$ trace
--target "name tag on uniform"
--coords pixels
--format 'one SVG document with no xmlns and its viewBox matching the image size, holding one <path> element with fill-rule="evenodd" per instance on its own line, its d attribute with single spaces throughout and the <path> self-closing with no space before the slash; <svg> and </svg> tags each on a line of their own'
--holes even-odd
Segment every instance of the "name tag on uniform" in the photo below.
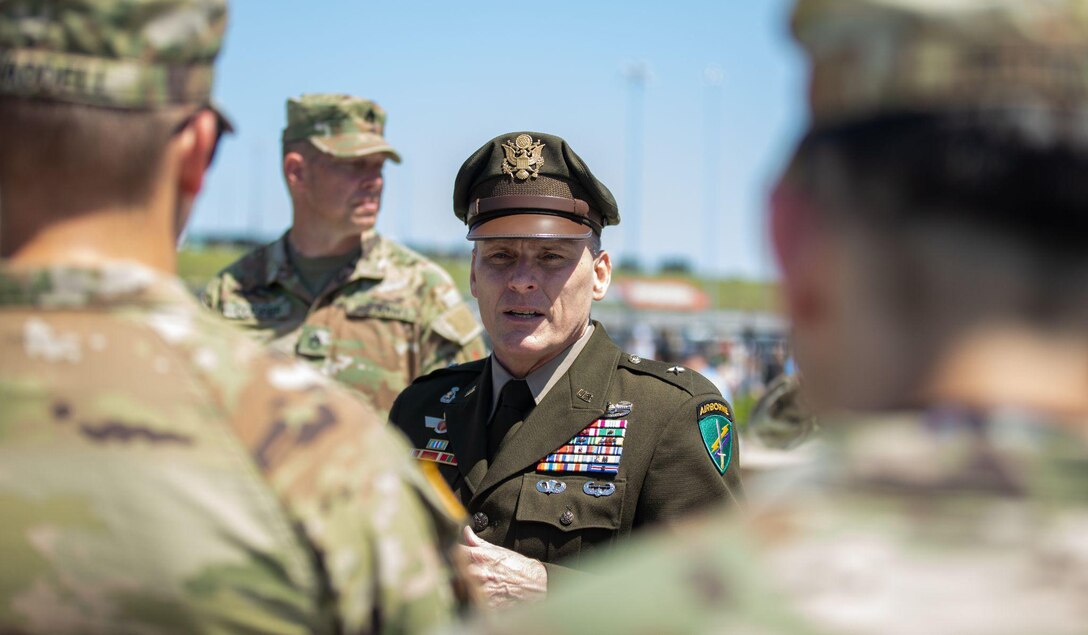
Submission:
<svg viewBox="0 0 1088 635">
<path fill-rule="evenodd" d="M 229 301 L 223 303 L 222 313 L 225 318 L 240 320 L 254 319 L 262 321 L 267 320 L 279 320 L 288 317 L 291 312 L 290 302 L 284 297 L 269 301 L 257 302 Z"/>
</svg>

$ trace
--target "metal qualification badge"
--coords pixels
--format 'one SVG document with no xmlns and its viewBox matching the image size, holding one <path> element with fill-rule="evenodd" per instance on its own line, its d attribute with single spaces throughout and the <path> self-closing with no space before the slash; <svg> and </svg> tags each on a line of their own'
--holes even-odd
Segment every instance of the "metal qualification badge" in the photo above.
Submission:
<svg viewBox="0 0 1088 635">
<path fill-rule="evenodd" d="M 731 438 L 732 422 L 728 419 L 729 413 L 728 408 L 722 401 L 709 401 L 704 403 L 699 407 L 697 420 L 702 439 L 712 461 L 720 474 L 724 474 L 730 462 L 732 449 Z"/>
</svg>

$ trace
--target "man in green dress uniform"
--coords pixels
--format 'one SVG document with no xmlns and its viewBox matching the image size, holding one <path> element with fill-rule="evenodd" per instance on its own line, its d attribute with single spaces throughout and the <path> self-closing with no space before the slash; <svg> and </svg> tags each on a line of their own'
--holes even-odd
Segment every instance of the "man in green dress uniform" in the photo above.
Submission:
<svg viewBox="0 0 1088 635">
<path fill-rule="evenodd" d="M 469 227 L 468 239 L 475 241 L 470 284 L 495 351 L 488 359 L 443 369 L 417 380 L 395 401 L 390 420 L 411 438 L 415 458 L 436 464 L 467 508 L 472 522 L 465 535 L 472 567 L 493 604 L 538 595 L 594 549 L 624 537 L 641 526 L 672 520 L 741 496 L 732 410 L 710 382 L 692 370 L 623 353 L 590 316 L 592 303 L 604 297 L 611 279 L 611 260 L 599 241 L 602 227 L 620 222 L 614 197 L 562 138 L 534 132 L 515 132 L 492 139 L 468 158 L 455 178 L 454 211 Z"/>
</svg>

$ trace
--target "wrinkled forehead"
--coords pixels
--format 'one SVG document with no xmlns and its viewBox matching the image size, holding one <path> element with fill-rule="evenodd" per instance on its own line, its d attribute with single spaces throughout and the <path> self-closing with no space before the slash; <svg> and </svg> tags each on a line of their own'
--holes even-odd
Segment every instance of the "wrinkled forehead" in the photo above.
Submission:
<svg viewBox="0 0 1088 635">
<path fill-rule="evenodd" d="M 480 238 L 473 241 L 473 250 L 485 252 L 503 250 L 521 253 L 555 252 L 570 255 L 577 255 L 590 250 L 590 238 L 573 239 L 539 238 Z"/>
</svg>

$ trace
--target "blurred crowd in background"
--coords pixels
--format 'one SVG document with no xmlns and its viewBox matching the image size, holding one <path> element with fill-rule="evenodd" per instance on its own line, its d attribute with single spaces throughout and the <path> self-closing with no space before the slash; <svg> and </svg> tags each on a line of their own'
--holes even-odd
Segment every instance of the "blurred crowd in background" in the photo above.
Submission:
<svg viewBox="0 0 1088 635">
<path fill-rule="evenodd" d="M 678 364 L 697 371 L 709 379 L 734 406 L 738 414 L 738 424 L 744 428 L 747 422 L 746 414 L 770 384 L 782 374 L 795 372 L 788 339 L 784 333 L 757 333 L 749 328 L 736 335 L 719 336 L 697 327 L 686 328 L 664 327 L 655 328 L 644 322 L 635 321 L 630 326 L 624 325 L 609 331 L 625 350 L 642 357 Z"/>
</svg>

